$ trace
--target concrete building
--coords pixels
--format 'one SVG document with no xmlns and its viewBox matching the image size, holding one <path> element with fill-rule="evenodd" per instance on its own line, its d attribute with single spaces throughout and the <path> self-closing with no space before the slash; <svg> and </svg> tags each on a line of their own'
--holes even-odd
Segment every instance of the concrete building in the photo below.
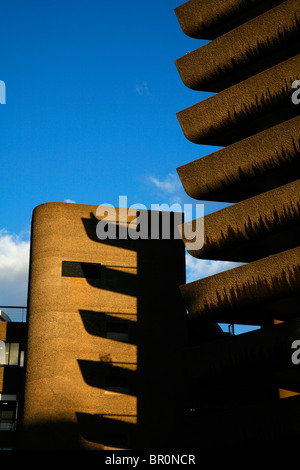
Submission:
<svg viewBox="0 0 300 470">
<path fill-rule="evenodd" d="M 193 144 L 223 147 L 195 161 L 183 163 L 177 170 L 185 191 L 195 200 L 229 202 L 228 207 L 204 217 L 205 236 L 203 246 L 188 251 L 196 258 L 242 262 L 242 266 L 190 283 L 185 283 L 185 238 L 178 240 L 174 232 L 165 240 L 160 232 L 156 239 L 123 236 L 130 230 L 137 231 L 139 220 L 153 224 L 152 212 L 137 211 L 129 216 L 127 210 L 108 208 L 100 216 L 96 206 L 55 203 L 42 204 L 34 210 L 32 224 L 26 367 L 0 364 L 0 393 L 14 394 L 18 389 L 22 412 L 22 423 L 15 446 L 22 449 L 78 450 L 129 449 L 223 450 L 298 449 L 300 436 L 300 383 L 299 364 L 292 361 L 293 343 L 300 340 L 299 293 L 300 270 L 299 223 L 300 192 L 299 175 L 300 131 L 299 108 L 291 96 L 299 78 L 299 0 L 189 0 L 175 10 L 183 32 L 194 38 L 210 39 L 208 43 L 178 59 L 176 64 L 183 83 L 193 90 L 211 91 L 214 95 L 178 113 L 178 118 L 184 134 Z M 12 321 L 0 323 L 0 341 L 10 344 L 24 341 L 24 329 L 18 333 Z M 217 323 L 257 325 L 260 329 L 239 335 L 224 334 Z M 110 236 L 100 238 L 97 229 L 103 221 Z M 184 223 L 182 227 L 203 227 L 195 221 Z"/>
<path fill-rule="evenodd" d="M 18 447 L 18 442 L 20 426 L 20 421 L 19 419 L 22 414 L 24 394 L 24 355 L 26 347 L 26 324 L 21 322 L 13 322 L 8 314 L 1 310 L 0 321 L 0 449 L 14 449 Z"/>
<path fill-rule="evenodd" d="M 171 239 L 120 239 L 119 232 L 136 227 L 141 213 L 147 218 L 154 213 L 137 211 L 127 219 L 127 209 L 116 209 L 116 220 L 113 208 L 107 208 L 102 217 L 97 217 L 97 206 L 55 203 L 38 206 L 34 211 L 32 223 L 28 327 L 24 414 L 21 442 L 22 449 L 129 449 L 166 448 L 178 430 L 182 418 L 185 391 L 181 367 L 181 350 L 186 341 L 185 310 L 180 300 L 179 285 L 185 283 L 185 252 L 183 242 L 171 233 Z M 118 230 L 115 239 L 99 239 L 96 232 L 100 220 L 105 221 L 108 231 Z"/>
<path fill-rule="evenodd" d="M 192 318 L 205 326 L 209 321 L 261 326 L 259 330 L 185 349 L 185 360 L 196 411 L 187 442 L 203 449 L 220 449 L 269 447 L 297 447 L 300 435 L 300 382 L 299 367 L 291 362 L 293 341 L 300 338 L 299 302 L 300 270 L 299 223 L 300 189 L 299 177 L 300 129 L 299 107 L 293 98 L 293 93 L 300 77 L 299 34 L 300 5 L 298 0 L 243 1 L 233 0 L 216 1 L 190 0 L 175 10 L 183 32 L 190 37 L 211 40 L 206 44 L 175 61 L 183 83 L 190 89 L 214 92 L 212 96 L 178 113 L 178 120 L 187 139 L 196 144 L 223 147 L 197 160 L 183 164 L 177 170 L 185 191 L 196 200 L 228 202 L 232 205 L 204 217 L 205 239 L 202 248 L 190 252 L 195 258 L 243 262 L 240 267 L 181 286 L 182 299 Z M 191 226 L 196 227 L 196 221 L 190 221 Z"/>
</svg>

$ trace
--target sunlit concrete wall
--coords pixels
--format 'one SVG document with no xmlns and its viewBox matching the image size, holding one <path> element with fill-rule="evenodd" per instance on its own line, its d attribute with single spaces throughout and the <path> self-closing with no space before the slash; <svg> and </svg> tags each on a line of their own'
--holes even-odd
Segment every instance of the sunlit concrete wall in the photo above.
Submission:
<svg viewBox="0 0 300 470">
<path fill-rule="evenodd" d="M 96 214 L 97 206 L 56 203 L 49 203 L 37 207 L 33 213 L 30 271 L 28 329 L 28 349 L 26 369 L 24 425 L 22 432 L 22 448 L 70 449 L 157 448 L 165 446 L 178 429 L 184 394 L 180 350 L 185 341 L 185 310 L 181 304 L 178 286 L 185 281 L 185 254 L 183 242 L 177 239 L 169 240 L 100 240 L 95 233 L 99 218 Z M 64 262 L 100 263 L 100 275 L 98 279 L 67 272 L 62 271 L 62 264 Z M 124 223 L 134 224 L 137 214 Z M 119 211 L 117 210 L 117 226 L 119 226 Z M 109 227 L 116 225 L 112 219 Z M 109 220 L 106 212 L 104 218 Z"/>
</svg>

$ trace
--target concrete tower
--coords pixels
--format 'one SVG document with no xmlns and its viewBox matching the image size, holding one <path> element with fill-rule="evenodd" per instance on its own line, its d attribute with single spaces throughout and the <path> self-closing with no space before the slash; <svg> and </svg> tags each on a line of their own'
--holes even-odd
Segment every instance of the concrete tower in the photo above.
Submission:
<svg viewBox="0 0 300 470">
<path fill-rule="evenodd" d="M 277 1 L 240 0 L 189 0 L 175 10 L 183 32 L 190 37 L 210 40 L 208 43 L 178 59 L 176 64 L 184 85 L 192 89 L 213 92 L 212 96 L 178 113 L 178 120 L 187 139 L 196 144 L 223 147 L 195 161 L 187 162 L 177 170 L 185 191 L 196 200 L 228 202 L 230 206 L 204 217 L 205 237 L 203 248 L 189 252 L 196 258 L 241 262 L 245 265 L 181 286 L 183 300 L 192 318 L 204 326 L 210 322 L 262 326 L 259 330 L 200 345 L 186 351 L 186 364 L 190 379 L 195 412 L 187 442 L 200 448 L 250 448 L 272 446 L 296 446 L 299 441 L 300 391 L 299 367 L 292 362 L 292 343 L 300 338 L 299 297 L 300 248 L 299 243 L 300 228 L 299 219 L 300 197 L 299 171 L 300 131 L 299 105 L 294 94 L 300 83 L 299 29 L 300 5 L 298 0 Z"/>
<path fill-rule="evenodd" d="M 169 239 L 139 239 L 123 238 L 128 228 L 136 226 L 143 214 L 144 223 L 154 213 L 139 211 L 127 218 L 127 209 L 108 208 L 98 218 L 96 206 L 56 203 L 40 205 L 33 212 L 32 229 L 28 321 L 28 347 L 26 369 L 24 419 L 22 434 L 22 449 L 134 449 L 165 448 L 178 432 L 184 402 L 184 384 L 182 378 L 181 349 L 185 342 L 185 310 L 180 300 L 179 285 L 185 282 L 185 253 L 183 241 L 175 237 L 173 228 Z M 99 239 L 96 232 L 100 221 L 104 222 L 111 238 Z M 183 214 L 179 214 L 181 224 Z"/>
</svg>

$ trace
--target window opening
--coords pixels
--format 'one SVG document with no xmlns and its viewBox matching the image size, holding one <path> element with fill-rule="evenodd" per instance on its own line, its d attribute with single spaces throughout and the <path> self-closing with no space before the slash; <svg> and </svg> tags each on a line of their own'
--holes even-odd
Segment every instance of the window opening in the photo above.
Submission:
<svg viewBox="0 0 300 470">
<path fill-rule="evenodd" d="M 19 365 L 19 344 L 17 343 L 9 343 L 2 341 L 0 341 L 0 364 L 3 365 Z"/>
<path fill-rule="evenodd" d="M 123 342 L 129 341 L 129 331 L 128 324 L 124 322 L 108 322 L 106 325 L 106 336 L 108 339 L 112 339 L 118 341 L 125 341 Z"/>
<path fill-rule="evenodd" d="M 109 376 L 105 378 L 105 388 L 106 390 L 115 392 L 120 393 L 129 393 L 128 378 L 124 377 L 111 377 Z"/>
<path fill-rule="evenodd" d="M 90 279 L 100 279 L 101 275 L 101 264 L 99 263 L 75 262 L 73 261 L 62 261 L 62 277 L 74 277 Z"/>
</svg>

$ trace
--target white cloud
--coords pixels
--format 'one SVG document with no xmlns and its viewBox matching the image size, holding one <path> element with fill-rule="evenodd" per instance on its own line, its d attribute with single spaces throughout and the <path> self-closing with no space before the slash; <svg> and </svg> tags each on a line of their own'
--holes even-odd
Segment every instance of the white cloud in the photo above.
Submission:
<svg viewBox="0 0 300 470">
<path fill-rule="evenodd" d="M 186 253 L 186 267 L 187 283 L 210 276 L 240 266 L 244 264 L 244 263 L 231 262 L 227 261 L 203 260 L 192 257 L 189 253 Z"/>
<path fill-rule="evenodd" d="M 28 270 L 29 272 L 29 253 L 30 243 L 28 240 L 24 240 L 22 236 L 14 234 L 9 234 L 6 229 L 1 229 L 0 232 L 0 305 L 17 305 L 26 306 L 27 302 Z"/>
<path fill-rule="evenodd" d="M 177 190 L 181 188 L 181 186 L 180 182 L 175 174 L 169 173 L 165 179 L 164 180 L 160 180 L 157 178 L 153 176 L 149 176 L 149 180 L 158 188 L 164 192 L 168 193 L 169 194 L 174 194 Z"/>
<path fill-rule="evenodd" d="M 67 203 L 74 203 L 75 205 L 76 202 L 70 199 L 65 199 L 64 202 Z"/>
<path fill-rule="evenodd" d="M 135 91 L 141 96 L 145 95 L 148 96 L 151 94 L 147 84 L 145 81 L 141 81 L 143 82 L 138 82 L 136 85 Z"/>
<path fill-rule="evenodd" d="M 161 194 L 168 198 L 171 203 L 177 203 L 182 204 L 182 196 L 184 195 L 184 191 L 181 183 L 177 174 L 169 173 L 165 178 L 161 180 L 154 176 L 148 176 L 147 180 L 157 189 L 158 189 Z"/>
</svg>

